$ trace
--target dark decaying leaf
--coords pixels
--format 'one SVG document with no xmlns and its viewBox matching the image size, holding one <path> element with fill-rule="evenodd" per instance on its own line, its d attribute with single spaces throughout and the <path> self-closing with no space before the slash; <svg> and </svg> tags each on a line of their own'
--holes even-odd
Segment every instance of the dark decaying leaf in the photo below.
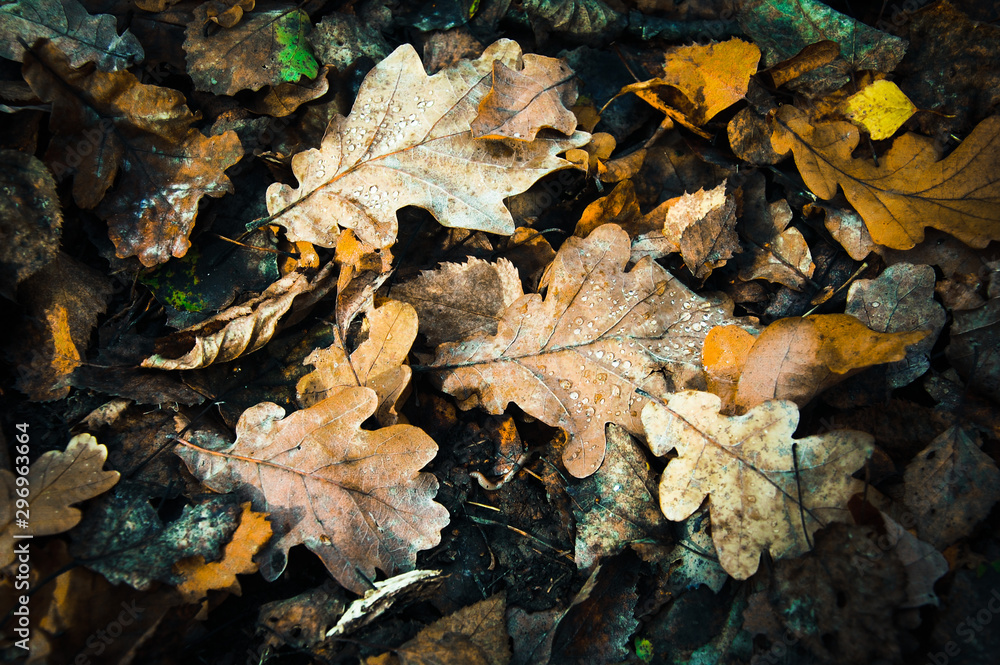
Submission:
<svg viewBox="0 0 1000 665">
<path fill-rule="evenodd" d="M 54 258 L 58 250 L 63 218 L 54 180 L 42 162 L 33 156 L 20 151 L 0 149 L 0 186 L 5 195 L 0 203 L 0 295 L 14 300 L 17 284 L 36 272 Z"/>
<path fill-rule="evenodd" d="M 215 561 L 238 526 L 242 509 L 234 497 L 212 497 L 198 504 L 186 506 L 176 520 L 163 524 L 142 485 L 122 483 L 114 493 L 98 500 L 86 515 L 79 527 L 73 531 L 72 553 L 114 583 L 124 582 L 140 590 L 148 589 L 155 579 L 177 585 L 183 579 L 171 568 L 181 559 L 199 555 Z"/>
<path fill-rule="evenodd" d="M 22 61 L 25 52 L 21 42 L 31 45 L 40 39 L 48 39 L 69 56 L 71 66 L 76 67 L 93 60 L 100 71 L 115 71 L 124 69 L 144 59 L 144 52 L 139 40 L 127 30 L 119 36 L 115 17 L 105 14 L 92 17 L 78 0 L 19 0 L 0 6 L 0 55 L 11 60 Z"/>
<path fill-rule="evenodd" d="M 890 73 L 903 57 L 907 44 L 905 40 L 875 29 L 859 21 L 838 12 L 817 0 L 751 0 L 740 6 L 738 18 L 746 34 L 762 48 L 766 66 L 771 66 L 795 56 L 807 46 L 823 41 L 832 41 L 840 46 L 840 57 L 833 63 L 796 78 L 794 85 L 815 93 L 833 90 L 848 82 L 848 72 L 870 69 Z"/>
<path fill-rule="evenodd" d="M 601 468 L 581 483 L 568 486 L 567 490 L 575 501 L 576 536 L 575 561 L 580 569 L 589 569 L 605 556 L 615 554 L 630 543 L 641 539 L 663 537 L 666 523 L 654 500 L 657 493 L 657 481 L 638 444 L 628 432 L 617 425 L 612 424 L 607 427 L 607 452 Z"/>
<path fill-rule="evenodd" d="M 19 289 L 19 296 L 28 313 L 19 326 L 19 333 L 7 351 L 17 364 L 19 377 L 16 386 L 33 400 L 46 401 L 63 398 L 69 393 L 71 375 L 80 366 L 90 342 L 91 333 L 99 315 L 104 312 L 112 287 L 103 274 L 61 252 L 44 267 L 22 283 Z"/>
<path fill-rule="evenodd" d="M 283 83 L 294 83 L 304 76 L 309 79 L 317 78 L 319 66 L 314 57 L 307 36 L 311 26 L 308 15 L 300 9 L 291 7 L 250 13 L 244 16 L 241 22 L 232 27 L 220 29 L 209 20 L 207 4 L 194 10 L 194 20 L 188 24 L 184 46 L 187 55 L 188 71 L 198 89 L 229 95 L 245 89 L 258 90 L 266 85 L 276 86 Z"/>
<path fill-rule="evenodd" d="M 889 388 L 899 388 L 912 382 L 924 374 L 931 366 L 929 354 L 946 322 L 945 309 L 934 300 L 935 274 L 931 266 L 900 263 L 889 267 L 875 280 L 858 280 L 849 288 L 845 313 L 855 316 L 869 328 L 878 332 L 906 332 L 929 329 L 930 334 L 908 347 L 904 359 L 886 366 L 886 380 Z"/>
<path fill-rule="evenodd" d="M 980 450 L 974 437 L 962 427 L 952 427 L 939 436 L 907 465 L 904 476 L 906 491 L 904 500 L 907 507 L 915 516 L 918 536 L 939 549 L 946 548 L 985 518 L 994 504 L 1000 499 L 1000 471 L 993 459 Z"/>
<path fill-rule="evenodd" d="M 406 642 L 392 652 L 365 660 L 367 665 L 508 665 L 511 656 L 505 625 L 506 604 L 504 591 L 491 597 L 457 611 L 425 627 L 412 639 Z"/>
<path fill-rule="evenodd" d="M 176 90 L 143 84 L 130 72 L 102 73 L 87 65 L 75 69 L 53 43 L 41 42 L 25 55 L 24 76 L 38 96 L 54 105 L 49 127 L 55 134 L 44 159 L 58 178 L 74 173 L 73 196 L 82 208 L 97 208 L 97 214 L 109 222 L 109 231 L 119 257 L 136 256 L 147 267 L 184 255 L 190 245 L 188 238 L 194 224 L 199 202 L 203 196 L 220 197 L 233 189 L 223 170 L 240 160 L 244 152 L 234 131 L 208 138 L 192 127 L 197 117 L 183 104 L 184 96 Z"/>
<path fill-rule="evenodd" d="M 627 656 L 630 637 L 640 623 L 633 616 L 638 597 L 636 591 L 638 580 L 638 559 L 631 551 L 606 559 L 595 569 L 555 628 L 551 658 L 552 665 L 574 665 L 580 663 L 608 664 L 620 662 Z"/>
<path fill-rule="evenodd" d="M 946 350 L 947 357 L 966 381 L 994 399 L 1000 399 L 1000 336 L 1000 298 L 992 298 L 984 305 L 978 308 L 954 313 L 954 322 L 951 329 L 951 341 Z"/>
</svg>

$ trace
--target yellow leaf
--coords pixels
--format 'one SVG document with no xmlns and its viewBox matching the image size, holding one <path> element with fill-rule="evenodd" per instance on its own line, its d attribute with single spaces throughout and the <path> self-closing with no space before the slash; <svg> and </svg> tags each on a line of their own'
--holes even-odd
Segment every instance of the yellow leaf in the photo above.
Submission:
<svg viewBox="0 0 1000 665">
<path fill-rule="evenodd" d="M 844 115 L 861 128 L 869 132 L 872 139 L 877 140 L 889 138 L 918 110 L 895 83 L 885 80 L 878 80 L 846 100 L 843 107 Z"/>
<path fill-rule="evenodd" d="M 678 48 L 668 53 L 662 76 L 627 86 L 617 94 L 632 92 L 675 120 L 687 125 L 701 125 L 745 96 L 750 77 L 755 73 L 761 50 L 755 45 L 735 38 L 725 42 L 705 46 L 697 45 Z M 671 93 L 670 88 L 680 92 L 681 96 Z"/>
</svg>

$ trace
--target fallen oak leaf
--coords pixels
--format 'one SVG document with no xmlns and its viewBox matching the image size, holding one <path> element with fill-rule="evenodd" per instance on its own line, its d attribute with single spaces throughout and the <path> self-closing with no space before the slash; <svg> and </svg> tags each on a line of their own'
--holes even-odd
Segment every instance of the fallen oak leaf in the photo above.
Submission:
<svg viewBox="0 0 1000 665">
<path fill-rule="evenodd" d="M 508 138 L 529 141 L 534 140 L 539 130 L 546 126 L 567 135 L 572 135 L 577 126 L 577 118 L 570 109 L 576 102 L 577 92 L 573 71 L 560 59 L 526 53 L 522 58 L 523 70 L 512 69 L 499 60 L 493 63 L 492 84 L 489 92 L 480 103 L 477 115 L 470 126 L 474 138 Z"/>
<path fill-rule="evenodd" d="M 237 440 L 228 450 L 212 451 L 182 441 L 176 450 L 193 474 L 214 491 L 235 493 L 252 503 L 254 510 L 268 512 L 275 535 L 255 558 L 265 579 L 275 580 L 285 568 L 289 548 L 302 543 L 320 557 L 333 577 L 345 587 L 359 594 L 369 589 L 376 567 L 389 575 L 413 568 L 417 551 L 435 546 L 449 520 L 446 509 L 432 500 L 438 485 L 434 475 L 418 471 L 435 456 L 437 446 L 421 429 L 408 425 L 396 425 L 374 431 L 360 430 L 361 423 L 375 412 L 378 400 L 373 389 L 349 386 L 313 406 L 283 418 L 285 409 L 266 401 L 245 411 L 236 426 Z"/>
<path fill-rule="evenodd" d="M 14 448 L 18 455 L 14 460 L 19 476 L 26 477 L 27 484 L 16 483 L 14 474 L 5 469 L 0 469 L 0 494 L 4 499 L 0 504 L 0 544 L 4 545 L 0 553 L 0 569 L 15 561 L 14 542 L 15 516 L 21 521 L 21 512 L 28 516 L 28 527 L 17 526 L 19 535 L 43 536 L 64 532 L 76 526 L 81 521 L 81 511 L 71 505 L 102 494 L 116 484 L 119 478 L 119 472 L 101 470 L 107 457 L 107 449 L 90 434 L 79 434 L 70 440 L 64 451 L 50 451 L 43 454 L 27 470 L 27 446 L 22 444 Z"/>
<path fill-rule="evenodd" d="M 404 302 L 392 300 L 384 303 L 368 314 L 368 336 L 349 356 L 344 346 L 342 337 L 337 334 L 337 341 L 328 347 L 313 350 L 304 360 L 304 364 L 315 366 L 314 370 L 299 380 L 296 389 L 300 405 L 304 407 L 312 406 L 346 386 L 365 386 L 374 390 L 378 397 L 377 418 L 381 425 L 394 425 L 399 417 L 395 409 L 409 386 L 412 370 L 405 362 L 418 330 L 418 316 L 413 307 Z"/>
<path fill-rule="evenodd" d="M 721 566 L 736 579 L 746 579 L 757 570 L 762 550 L 777 558 L 797 556 L 811 548 L 811 535 L 828 522 L 847 519 L 846 507 L 849 497 L 864 486 L 850 475 L 861 466 L 873 449 L 873 438 L 866 433 L 842 430 L 796 440 L 792 437 L 800 419 L 797 407 L 789 401 L 772 400 L 759 404 L 743 416 L 720 415 L 721 400 L 715 394 L 687 390 L 664 398 L 647 401 L 641 415 L 651 450 L 660 457 L 676 448 L 678 456 L 669 462 L 660 482 L 659 506 L 667 518 L 676 522 L 688 518 L 708 496 L 713 536 Z"/>
<path fill-rule="evenodd" d="M 495 335 L 479 333 L 462 341 L 440 345 L 429 369 L 443 390 L 455 396 L 464 410 L 479 405 L 497 415 L 511 402 L 548 425 L 565 429 L 571 436 L 563 457 L 567 470 L 576 477 L 587 477 L 600 467 L 605 453 L 605 424 L 611 421 L 640 436 L 639 411 L 647 393 L 658 394 L 666 389 L 664 377 L 655 370 L 667 368 L 675 385 L 684 385 L 700 372 L 701 343 L 711 326 L 731 321 L 731 306 L 698 297 L 650 258 L 641 259 L 629 273 L 624 271 L 630 252 L 629 235 L 617 225 L 607 224 L 595 229 L 586 239 L 571 237 L 562 245 L 549 271 L 547 297 L 529 293 L 506 308 Z"/>
<path fill-rule="evenodd" d="M 206 562 L 204 556 L 197 556 L 174 563 L 174 571 L 184 580 L 176 586 L 186 602 L 195 603 L 204 598 L 209 590 L 222 589 L 241 595 L 241 588 L 235 575 L 257 573 L 257 565 L 251 559 L 271 537 L 272 530 L 265 514 L 252 511 L 249 503 L 244 503 L 240 522 L 229 543 L 225 546 L 221 561 Z"/>
<path fill-rule="evenodd" d="M 923 239 L 925 226 L 937 227 L 973 247 L 983 248 L 992 240 L 1000 239 L 1000 116 L 991 116 L 982 121 L 950 155 L 940 161 L 932 139 L 909 133 L 897 138 L 877 166 L 870 160 L 854 158 L 850 155 L 859 142 L 859 132 L 852 124 L 840 121 L 813 125 L 801 111 L 787 104 L 777 111 L 771 142 L 775 151 L 781 154 L 792 152 L 798 169 L 809 189 L 820 198 L 828 200 L 834 197 L 839 186 L 863 219 L 874 243 L 896 249 L 910 249 Z"/>
<path fill-rule="evenodd" d="M 239 305 L 235 305 L 200 323 L 172 334 L 157 341 L 157 352 L 141 362 L 142 367 L 167 370 L 200 368 L 219 362 L 225 362 L 259 349 L 269 341 L 276 331 L 281 320 L 299 300 L 314 302 L 331 288 L 333 265 L 332 261 L 311 278 L 300 272 L 290 273 L 272 284 L 260 295 Z"/>
<path fill-rule="evenodd" d="M 88 64 L 76 69 L 52 43 L 41 41 L 25 54 L 23 75 L 36 94 L 54 106 L 49 125 L 55 136 L 44 158 L 57 178 L 73 172 L 73 197 L 82 208 L 96 208 L 97 215 L 109 222 L 109 233 L 120 259 L 136 255 L 145 267 L 165 262 L 172 256 L 183 257 L 190 245 L 189 238 L 202 196 L 220 197 L 234 189 L 224 170 L 239 161 L 244 152 L 235 131 L 208 138 L 191 126 L 199 118 L 184 105 L 182 93 L 168 88 L 141 84 L 136 76 L 126 71 L 103 73 Z"/>
<path fill-rule="evenodd" d="M 402 45 L 370 72 L 362 84 L 350 116 L 337 116 L 330 124 L 321 147 L 296 154 L 290 163 L 299 183 L 298 190 L 276 182 L 267 191 L 268 221 L 285 228 L 289 239 L 333 248 L 340 228 L 352 228 L 360 239 L 380 249 L 394 244 L 397 232 L 396 210 L 408 205 L 425 208 L 444 225 L 508 235 L 515 230 L 512 216 L 503 203 L 504 198 L 521 193 L 546 174 L 572 165 L 554 155 L 587 142 L 589 135 L 578 131 L 568 138 L 537 138 L 532 141 L 498 141 L 474 140 L 470 126 L 478 113 L 479 102 L 488 93 L 490 74 L 495 60 L 512 66 L 521 55 L 519 47 L 511 40 L 502 40 L 487 48 L 480 58 L 428 76 L 412 46 Z"/>
</svg>

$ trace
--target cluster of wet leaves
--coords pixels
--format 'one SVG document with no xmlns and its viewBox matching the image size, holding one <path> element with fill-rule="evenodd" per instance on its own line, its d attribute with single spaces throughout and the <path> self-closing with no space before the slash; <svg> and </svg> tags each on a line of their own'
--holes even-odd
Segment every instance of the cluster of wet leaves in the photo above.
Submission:
<svg viewBox="0 0 1000 665">
<path fill-rule="evenodd" d="M 997 324 L 1000 223 L 996 65 L 997 31 L 977 3 L 937 3 L 918 12 L 845 14 L 816 0 L 621 2 L 609 0 L 281 3 L 246 0 L 16 0 L 0 5 L 1 160 L 0 295 L 11 322 L 5 347 L 4 426 L 13 464 L 0 457 L 1 609 L 14 608 L 15 472 L 30 479 L 32 662 L 164 662 L 481 663 L 906 662 L 929 650 L 953 653 L 960 616 L 984 608 L 1000 569 L 994 505 L 1000 500 Z M 90 638 L 129 607 L 140 608 L 98 655 Z M 997 647 L 996 632 L 982 631 L 958 648 L 967 663 Z M 7 622 L 0 649 L 22 656 Z"/>
</svg>

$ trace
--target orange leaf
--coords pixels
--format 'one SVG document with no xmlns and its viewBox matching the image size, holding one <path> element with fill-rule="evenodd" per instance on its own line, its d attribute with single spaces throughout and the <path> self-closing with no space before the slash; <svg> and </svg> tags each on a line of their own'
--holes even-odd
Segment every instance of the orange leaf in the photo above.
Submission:
<svg viewBox="0 0 1000 665">
<path fill-rule="evenodd" d="M 702 125 L 746 95 L 750 77 L 755 74 L 761 53 L 756 45 L 735 38 L 728 41 L 705 46 L 697 45 L 676 48 L 667 54 L 663 74 L 659 77 L 624 87 L 618 94 L 632 92 L 656 108 L 666 113 L 675 120 L 698 126 Z M 669 89 L 681 92 L 680 97 Z"/>
<path fill-rule="evenodd" d="M 902 333 L 879 333 L 869 329 L 855 317 L 845 314 L 828 314 L 779 319 L 762 332 L 750 350 L 740 377 L 736 398 L 736 406 L 744 411 L 768 399 L 789 399 L 803 406 L 819 393 L 860 370 L 869 366 L 902 360 L 906 354 L 906 348 L 924 338 L 929 331 L 918 331 Z"/>
<path fill-rule="evenodd" d="M 241 590 L 236 574 L 251 574 L 257 571 L 257 566 L 251 559 L 271 537 L 272 529 L 266 518 L 266 514 L 252 511 L 249 503 L 244 503 L 241 520 L 229 543 L 225 547 L 221 561 L 206 562 L 204 556 L 198 556 L 176 562 L 173 570 L 185 580 L 176 587 L 188 602 L 194 603 L 207 596 L 208 591 L 214 589 L 227 589 L 240 596 Z"/>
<path fill-rule="evenodd" d="M 810 190 L 822 199 L 833 199 L 839 186 L 864 220 L 874 243 L 897 249 L 909 249 L 922 240 L 926 225 L 941 229 L 973 247 L 984 247 L 992 240 L 1000 239 L 1000 116 L 991 116 L 979 124 L 955 151 L 941 161 L 932 139 L 911 133 L 898 137 L 877 166 L 872 160 L 852 158 L 852 153 L 859 143 L 859 131 L 854 125 L 842 121 L 812 124 L 803 112 L 791 106 L 782 106 L 775 118 L 775 131 L 770 140 L 774 150 L 782 154 L 792 151 L 799 171 Z"/>
</svg>

